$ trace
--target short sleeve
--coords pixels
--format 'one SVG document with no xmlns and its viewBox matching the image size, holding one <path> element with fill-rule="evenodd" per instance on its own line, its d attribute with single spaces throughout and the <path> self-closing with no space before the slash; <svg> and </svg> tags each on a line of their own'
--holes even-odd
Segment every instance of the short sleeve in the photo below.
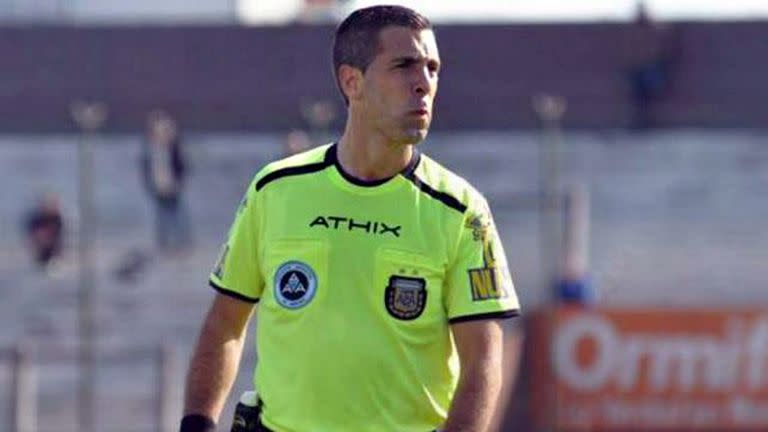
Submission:
<svg viewBox="0 0 768 432">
<path fill-rule="evenodd" d="M 503 248 L 489 208 L 484 199 L 478 199 L 474 204 L 469 206 L 464 215 L 463 223 L 459 231 L 456 252 L 447 273 L 445 304 L 449 321 L 453 323 L 478 319 L 517 317 L 520 308 Z"/>
<path fill-rule="evenodd" d="M 251 183 L 239 206 L 233 223 L 229 231 L 227 240 L 223 246 L 216 264 L 210 275 L 210 285 L 219 292 L 248 302 L 257 303 L 263 290 L 263 279 L 257 259 L 258 253 L 258 241 L 259 225 L 258 208 L 255 183 Z"/>
</svg>

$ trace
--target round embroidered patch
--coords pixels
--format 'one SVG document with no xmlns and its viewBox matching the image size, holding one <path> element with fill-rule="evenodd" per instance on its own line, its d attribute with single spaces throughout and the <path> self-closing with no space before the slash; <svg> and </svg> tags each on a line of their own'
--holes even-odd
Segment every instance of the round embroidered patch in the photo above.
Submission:
<svg viewBox="0 0 768 432">
<path fill-rule="evenodd" d="M 284 307 L 290 309 L 297 309 L 303 307 L 311 301 L 315 294 L 317 287 L 317 279 L 315 273 L 310 266 L 302 262 L 296 261 L 289 261 L 284 263 L 277 269 L 274 280 L 274 296 L 277 302 Z"/>
</svg>

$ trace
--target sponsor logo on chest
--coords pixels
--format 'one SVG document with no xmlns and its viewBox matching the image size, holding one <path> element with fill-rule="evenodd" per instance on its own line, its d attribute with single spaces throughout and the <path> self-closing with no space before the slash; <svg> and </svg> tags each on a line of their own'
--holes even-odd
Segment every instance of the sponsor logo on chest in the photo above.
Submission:
<svg viewBox="0 0 768 432">
<path fill-rule="evenodd" d="M 321 229 L 363 232 L 367 234 L 375 235 L 400 237 L 401 226 L 379 221 L 364 220 L 338 216 L 317 216 L 309 223 L 309 227 L 315 229 Z"/>
</svg>

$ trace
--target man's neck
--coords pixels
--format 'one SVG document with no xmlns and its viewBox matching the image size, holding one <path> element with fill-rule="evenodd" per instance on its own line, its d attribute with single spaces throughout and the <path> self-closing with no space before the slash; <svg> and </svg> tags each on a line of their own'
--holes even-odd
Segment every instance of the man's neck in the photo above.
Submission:
<svg viewBox="0 0 768 432">
<path fill-rule="evenodd" d="M 353 128 L 347 127 L 337 146 L 337 159 L 346 173 L 361 180 L 368 181 L 380 180 L 392 177 L 402 171 L 409 163 L 413 154 L 413 145 L 394 143 L 390 142 L 380 135 L 356 133 Z"/>
</svg>

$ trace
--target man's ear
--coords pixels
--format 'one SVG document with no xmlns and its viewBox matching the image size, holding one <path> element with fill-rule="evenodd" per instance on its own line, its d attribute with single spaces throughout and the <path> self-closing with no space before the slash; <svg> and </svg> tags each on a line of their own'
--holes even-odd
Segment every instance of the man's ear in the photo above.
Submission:
<svg viewBox="0 0 768 432">
<path fill-rule="evenodd" d="M 339 66 L 338 74 L 339 84 L 346 97 L 350 100 L 358 99 L 362 93 L 363 87 L 363 72 L 359 69 L 350 65 L 343 64 Z"/>
</svg>

